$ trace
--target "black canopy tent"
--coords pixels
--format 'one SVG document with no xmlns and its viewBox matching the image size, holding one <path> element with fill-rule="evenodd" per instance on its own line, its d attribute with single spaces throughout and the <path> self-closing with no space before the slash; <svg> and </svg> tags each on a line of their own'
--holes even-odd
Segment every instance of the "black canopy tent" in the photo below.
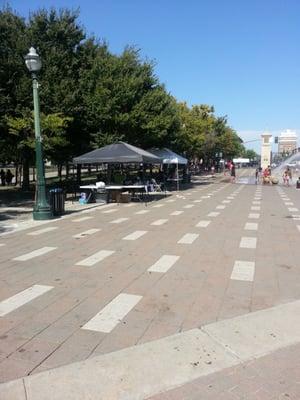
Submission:
<svg viewBox="0 0 300 400">
<path fill-rule="evenodd" d="M 142 149 L 121 141 L 116 143 L 109 145 L 103 147 L 84 154 L 80 156 L 73 158 L 73 162 L 77 167 L 77 182 L 79 183 L 81 179 L 81 166 L 84 164 L 91 164 L 95 165 L 100 164 L 108 164 L 108 182 L 111 178 L 111 170 L 110 165 L 115 164 L 161 164 L 162 162 L 161 158 L 158 157 L 153 154 Z"/>
<path fill-rule="evenodd" d="M 73 158 L 73 163 L 77 165 L 80 164 L 97 164 L 106 163 L 110 164 L 125 163 L 133 163 L 156 164 L 161 164 L 162 160 L 158 157 L 153 154 L 134 146 L 124 142 L 117 142 L 117 143 L 109 145 L 103 147 L 84 154 L 80 156 Z"/>
</svg>

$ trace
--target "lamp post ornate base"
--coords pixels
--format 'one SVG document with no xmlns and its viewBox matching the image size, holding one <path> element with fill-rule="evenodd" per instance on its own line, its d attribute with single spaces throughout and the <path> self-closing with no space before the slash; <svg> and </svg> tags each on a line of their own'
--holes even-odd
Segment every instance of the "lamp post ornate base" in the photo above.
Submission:
<svg viewBox="0 0 300 400">
<path fill-rule="evenodd" d="M 34 206 L 33 213 L 33 219 L 36 220 L 48 220 L 52 218 L 53 218 L 52 212 L 50 208 L 50 207 L 43 209 L 42 208 L 36 209 Z"/>
</svg>

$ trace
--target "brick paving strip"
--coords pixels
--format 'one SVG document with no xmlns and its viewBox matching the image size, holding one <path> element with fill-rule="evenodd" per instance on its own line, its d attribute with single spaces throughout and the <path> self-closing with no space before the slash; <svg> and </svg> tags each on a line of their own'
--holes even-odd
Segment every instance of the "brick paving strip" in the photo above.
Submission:
<svg viewBox="0 0 300 400">
<path fill-rule="evenodd" d="M 17 400 L 37 400 L 80 399 L 141 400 L 175 388 L 197 379 L 259 358 L 289 346 L 300 343 L 300 320 L 294 317 L 300 313 L 300 300 L 260 311 L 206 325 L 199 329 L 193 329 L 157 340 L 128 348 L 29 376 L 0 385 L 0 400 L 19 399 Z"/>
</svg>

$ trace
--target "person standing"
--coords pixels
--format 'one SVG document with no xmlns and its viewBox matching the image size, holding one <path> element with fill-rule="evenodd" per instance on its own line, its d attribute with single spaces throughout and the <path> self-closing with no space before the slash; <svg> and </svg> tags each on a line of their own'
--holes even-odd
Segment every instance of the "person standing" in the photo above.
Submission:
<svg viewBox="0 0 300 400">
<path fill-rule="evenodd" d="M 5 172 L 2 168 L 0 172 L 1 185 L 4 186 L 5 186 Z"/>
<path fill-rule="evenodd" d="M 7 185 L 10 185 L 12 182 L 12 180 L 14 176 L 11 172 L 10 169 L 8 169 L 5 176 L 6 181 Z"/>
</svg>

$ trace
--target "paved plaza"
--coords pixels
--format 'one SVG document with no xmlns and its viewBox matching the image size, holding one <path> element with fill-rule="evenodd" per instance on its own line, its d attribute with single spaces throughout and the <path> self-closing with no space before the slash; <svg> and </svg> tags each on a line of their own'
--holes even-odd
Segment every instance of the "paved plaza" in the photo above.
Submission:
<svg viewBox="0 0 300 400">
<path fill-rule="evenodd" d="M 54 400 L 58 399 L 129 400 L 265 400 L 286 399 L 300 400 L 300 192 L 293 187 L 254 185 L 252 170 L 243 170 L 235 185 L 222 175 L 210 180 L 195 180 L 193 187 L 148 203 L 112 204 L 90 208 L 47 223 L 26 224 L 24 229 L 0 236 L 0 400 Z"/>
</svg>

